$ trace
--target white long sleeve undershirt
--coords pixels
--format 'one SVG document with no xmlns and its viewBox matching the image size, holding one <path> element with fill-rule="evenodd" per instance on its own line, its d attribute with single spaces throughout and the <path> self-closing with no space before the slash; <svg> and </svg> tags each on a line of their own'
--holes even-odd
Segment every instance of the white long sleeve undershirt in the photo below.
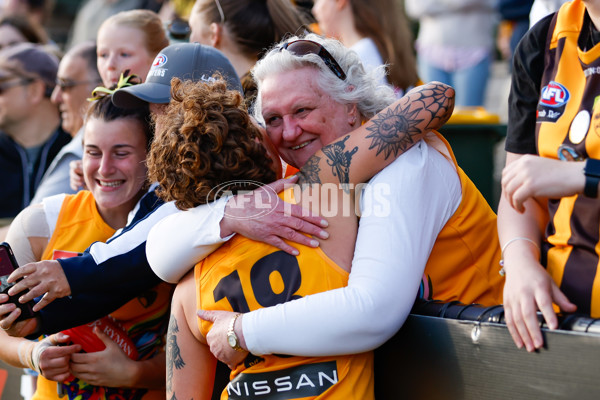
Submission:
<svg viewBox="0 0 600 400">
<path fill-rule="evenodd" d="M 316 294 L 272 307 L 260 309 L 244 315 L 242 324 L 244 337 L 249 350 L 256 355 L 278 353 L 305 356 L 321 356 L 356 353 L 374 349 L 394 335 L 404 322 L 412 307 L 430 253 L 438 234 L 460 204 L 461 198 L 460 182 L 456 171 L 449 161 L 431 147 L 422 142 L 408 151 L 372 179 L 363 193 L 361 204 L 361 217 L 352 269 L 347 287 Z"/>
<path fill-rule="evenodd" d="M 212 203 L 203 205 L 184 211 L 177 212 L 162 219 L 151 228 L 146 241 L 146 254 L 149 264 L 156 275 L 163 280 L 170 283 L 176 283 L 198 262 L 216 249 L 231 237 L 221 238 L 220 233 L 220 222 L 223 218 L 225 206 L 229 197 L 224 197 Z"/>
<path fill-rule="evenodd" d="M 347 287 L 317 294 L 276 306 L 258 310 L 245 314 L 243 318 L 243 333 L 250 351 L 257 355 L 275 353 L 315 356 L 355 353 L 370 350 L 382 344 L 398 330 L 404 322 L 414 302 L 424 268 L 437 235 L 461 202 L 461 188 L 457 172 L 449 161 L 427 144 L 420 142 L 373 178 L 363 193 L 361 201 L 361 217 L 352 269 Z M 212 218 L 211 229 L 205 223 L 206 213 L 197 209 L 168 216 L 153 228 L 147 242 L 148 257 L 154 271 L 169 282 L 175 282 L 199 260 L 198 242 L 204 248 L 207 237 L 219 237 L 218 225 Z M 175 274 L 162 272 L 177 269 Z"/>
</svg>

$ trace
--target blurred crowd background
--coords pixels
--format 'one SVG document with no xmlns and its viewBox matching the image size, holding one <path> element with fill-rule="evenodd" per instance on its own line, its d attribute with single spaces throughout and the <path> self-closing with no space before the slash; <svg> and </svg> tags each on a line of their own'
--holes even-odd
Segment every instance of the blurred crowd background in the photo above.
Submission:
<svg viewBox="0 0 600 400">
<path fill-rule="evenodd" d="M 17 16 L 27 18 L 38 32 L 42 42 L 54 43 L 59 51 L 64 52 L 77 43 L 94 38 L 99 26 L 107 17 L 120 11 L 139 8 L 149 9 L 158 12 L 175 39 L 186 40 L 185 23 L 189 16 L 194 0 L 0 0 L 0 17 Z M 460 0 L 453 6 L 459 14 L 465 15 L 479 13 L 477 19 L 481 20 L 481 11 L 476 8 L 493 7 L 493 12 L 486 12 L 486 25 L 493 20 L 493 38 L 494 46 L 483 106 L 492 113 L 499 115 L 501 121 L 505 122 L 507 111 L 506 102 L 508 95 L 511 50 L 529 25 L 529 17 L 534 1 L 530 0 Z M 436 13 L 441 14 L 447 19 L 450 12 L 436 1 L 425 1 L 413 2 L 409 0 L 394 0 L 399 3 L 397 9 L 405 14 L 398 18 L 408 17 L 412 35 L 411 42 L 415 44 L 417 38 L 424 42 L 430 40 L 419 36 L 420 27 L 432 23 L 440 26 Z M 537 0 L 533 12 L 543 13 L 557 6 L 549 3 L 558 3 L 562 1 Z M 468 26 L 464 24 L 454 26 L 454 36 L 462 40 L 475 35 L 467 34 Z M 296 5 L 304 9 L 310 17 L 314 1 L 295 1 Z M 433 32 L 426 35 L 439 37 L 439 45 L 449 44 L 441 42 L 442 37 L 453 36 L 446 33 Z M 468 51 L 457 55 L 459 59 L 467 61 L 476 52 Z M 419 64 L 420 79 L 426 80 L 422 73 L 423 67 Z M 422 50 L 425 44 L 420 47 L 413 45 L 413 51 Z M 449 59 L 448 54 L 442 54 L 445 59 Z M 372 6 L 377 7 L 379 2 L 374 2 Z M 419 63 L 423 57 L 419 53 Z M 485 31 L 482 36 L 489 35 Z"/>
</svg>

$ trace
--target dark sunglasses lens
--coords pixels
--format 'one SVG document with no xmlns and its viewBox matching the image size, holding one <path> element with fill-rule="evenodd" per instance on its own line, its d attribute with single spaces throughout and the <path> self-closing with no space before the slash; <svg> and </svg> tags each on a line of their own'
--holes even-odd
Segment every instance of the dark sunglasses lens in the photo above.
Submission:
<svg viewBox="0 0 600 400">
<path fill-rule="evenodd" d="M 283 48 L 298 56 L 302 56 L 308 54 L 314 54 L 319 56 L 325 63 L 328 67 L 339 79 L 344 80 L 346 79 L 346 75 L 337 62 L 321 44 L 307 40 L 298 40 L 286 44 Z"/>
<path fill-rule="evenodd" d="M 321 49 L 321 45 L 317 43 L 309 41 L 303 41 L 299 40 L 287 44 L 285 48 L 289 51 L 296 55 L 300 56 L 308 54 L 314 54 L 318 55 Z"/>
<path fill-rule="evenodd" d="M 20 85 L 21 83 L 20 81 L 16 81 L 8 79 L 1 83 L 0 84 L 0 94 L 2 94 L 8 90 L 9 89 L 16 86 Z"/>
<path fill-rule="evenodd" d="M 71 82 L 63 80 L 57 80 L 56 82 L 56 86 L 58 86 L 61 90 L 65 90 L 75 85 L 71 83 Z"/>
</svg>

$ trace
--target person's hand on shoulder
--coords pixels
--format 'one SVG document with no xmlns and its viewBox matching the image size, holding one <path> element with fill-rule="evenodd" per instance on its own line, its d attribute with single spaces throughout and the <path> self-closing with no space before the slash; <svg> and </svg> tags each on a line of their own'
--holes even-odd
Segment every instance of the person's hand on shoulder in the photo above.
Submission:
<svg viewBox="0 0 600 400">
<path fill-rule="evenodd" d="M 277 195 L 289 185 L 295 184 L 297 177 L 281 179 L 251 192 L 232 197 L 226 205 L 224 216 L 221 222 L 221 236 L 226 237 L 235 232 L 253 240 L 264 242 L 280 249 L 292 255 L 298 255 L 297 249 L 285 242 L 287 240 L 311 247 L 319 247 L 318 241 L 305 234 L 327 239 L 328 234 L 323 228 L 327 227 L 327 221 L 300 206 L 283 202 Z"/>
</svg>

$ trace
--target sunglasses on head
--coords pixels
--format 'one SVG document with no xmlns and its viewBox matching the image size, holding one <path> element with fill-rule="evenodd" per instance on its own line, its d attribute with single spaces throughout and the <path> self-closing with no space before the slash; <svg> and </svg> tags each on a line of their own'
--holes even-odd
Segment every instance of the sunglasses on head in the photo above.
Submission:
<svg viewBox="0 0 600 400">
<path fill-rule="evenodd" d="M 0 81 L 0 95 L 7 91 L 8 89 L 19 86 L 24 86 L 29 84 L 35 80 L 31 78 L 25 78 L 15 77 L 15 79 L 11 78 L 7 79 L 3 81 Z"/>
<path fill-rule="evenodd" d="M 314 54 L 319 56 L 330 70 L 341 80 L 346 80 L 346 75 L 340 66 L 330 53 L 320 44 L 309 40 L 300 39 L 286 43 L 280 47 L 280 51 L 285 49 L 295 55 L 302 56 L 309 54 Z"/>
</svg>

